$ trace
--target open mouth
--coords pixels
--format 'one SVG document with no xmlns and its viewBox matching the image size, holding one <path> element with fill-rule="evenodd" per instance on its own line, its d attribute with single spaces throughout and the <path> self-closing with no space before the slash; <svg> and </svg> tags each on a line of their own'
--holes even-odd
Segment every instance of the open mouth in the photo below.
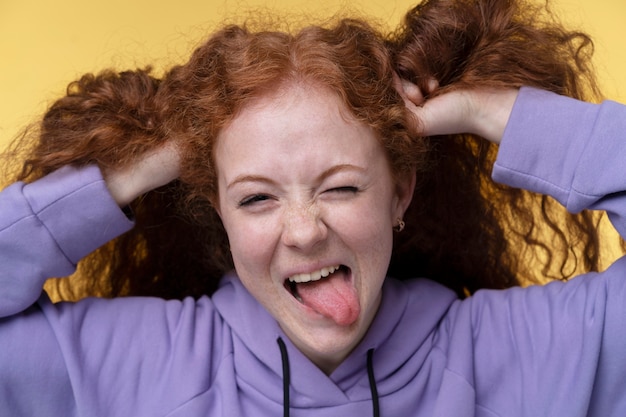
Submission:
<svg viewBox="0 0 626 417">
<path fill-rule="evenodd" d="M 315 271 L 311 273 L 297 274 L 286 279 L 284 283 L 285 288 L 300 302 L 302 303 L 303 301 L 298 292 L 298 286 L 315 285 L 312 283 L 317 283 L 318 281 L 326 279 L 333 275 L 333 274 L 342 273 L 346 274 L 349 270 L 349 268 L 343 265 L 337 265 L 335 266 L 325 267 L 318 271 Z"/>
<path fill-rule="evenodd" d="M 306 274 L 298 274 L 286 279 L 284 283 L 285 289 L 302 305 L 326 319 L 330 319 L 339 326 L 349 326 L 355 323 L 359 317 L 361 308 L 357 291 L 352 280 L 352 272 L 350 268 L 344 265 L 321 268 L 321 270 Z"/>
</svg>

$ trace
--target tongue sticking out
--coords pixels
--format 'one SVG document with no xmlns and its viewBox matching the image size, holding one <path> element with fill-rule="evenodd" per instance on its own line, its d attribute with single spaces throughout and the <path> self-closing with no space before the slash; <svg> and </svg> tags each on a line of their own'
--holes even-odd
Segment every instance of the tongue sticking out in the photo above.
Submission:
<svg viewBox="0 0 626 417">
<path fill-rule="evenodd" d="M 351 284 L 342 273 L 334 273 L 327 277 L 317 281 L 297 284 L 297 290 L 303 304 L 309 307 L 318 313 L 332 320 L 339 325 L 343 326 L 347 326 L 355 322 L 359 315 L 360 311 L 360 304 L 355 290 Z"/>
</svg>

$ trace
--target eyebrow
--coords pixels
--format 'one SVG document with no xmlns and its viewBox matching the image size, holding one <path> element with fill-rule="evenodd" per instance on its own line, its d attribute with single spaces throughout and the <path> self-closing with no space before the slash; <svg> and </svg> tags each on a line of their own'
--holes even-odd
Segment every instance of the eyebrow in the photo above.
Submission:
<svg viewBox="0 0 626 417">
<path fill-rule="evenodd" d="M 344 171 L 352 171 L 365 172 L 366 170 L 365 168 L 350 164 L 340 164 L 331 167 L 320 174 L 316 179 L 317 182 L 323 182 L 327 178 L 337 173 Z M 276 182 L 266 177 L 258 175 L 242 175 L 237 177 L 232 181 L 228 184 L 226 188 L 229 189 L 238 184 L 248 182 L 267 183 L 265 184 L 275 185 Z"/>
</svg>

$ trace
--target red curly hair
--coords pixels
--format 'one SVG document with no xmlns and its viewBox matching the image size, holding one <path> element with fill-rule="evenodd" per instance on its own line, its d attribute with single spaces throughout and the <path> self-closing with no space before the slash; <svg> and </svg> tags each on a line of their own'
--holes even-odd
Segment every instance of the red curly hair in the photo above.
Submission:
<svg viewBox="0 0 626 417">
<path fill-rule="evenodd" d="M 598 269 L 600 259 L 598 229 L 601 214 L 586 212 L 571 216 L 552 198 L 496 184 L 489 178 L 498 146 L 471 135 L 448 135 L 427 138 L 430 170 L 422 176 L 422 186 L 407 216 L 413 226 L 396 246 L 391 272 L 404 277 L 419 271 L 460 292 L 471 293 L 481 288 L 503 288 L 520 283 L 544 282 L 548 279 L 564 279 L 579 273 Z M 426 92 L 429 79 L 437 79 L 439 86 L 434 95 L 458 89 L 532 86 L 588 101 L 601 99 L 591 62 L 593 43 L 587 34 L 565 29 L 550 11 L 548 3 L 541 5 L 533 1 L 515 0 L 426 0 L 408 12 L 403 24 L 389 41 L 392 57 L 401 76 L 417 84 Z"/>
<path fill-rule="evenodd" d="M 531 85 L 580 98 L 597 91 L 589 64 L 591 42 L 586 35 L 564 30 L 547 11 L 521 1 L 499 0 L 430 0 L 408 12 L 404 26 L 388 37 L 361 20 L 343 19 L 329 26 L 311 26 L 292 32 L 232 25 L 215 33 L 193 53 L 188 63 L 172 68 L 160 79 L 151 75 L 150 69 L 85 75 L 68 87 L 67 94 L 50 107 L 36 132 L 25 135 L 7 155 L 22 152 L 20 180 L 31 181 L 67 164 L 99 164 L 104 170 L 131 164 L 147 151 L 173 139 L 180 143 L 183 157 L 180 179 L 150 192 L 131 204 L 138 222 L 135 228 L 82 261 L 79 278 L 63 288 L 68 299 L 86 295 L 149 295 L 171 298 L 212 294 L 223 272 L 232 268 L 226 234 L 212 205 L 217 193 L 213 147 L 218 134 L 248 102 L 287 82 L 304 81 L 335 91 L 352 114 L 375 131 L 385 149 L 394 174 L 398 177 L 417 171 L 418 181 L 414 199 L 406 217 L 408 229 L 398 235 L 389 272 L 399 278 L 428 276 L 454 289 L 461 296 L 481 288 L 507 288 L 532 275 L 525 254 L 537 252 L 546 258 L 544 273 L 562 278 L 582 269 L 594 269 L 598 263 L 597 219 L 588 213 L 564 217 L 561 209 L 544 197 L 496 185 L 488 177 L 496 150 L 483 140 L 465 135 L 422 139 L 409 130 L 409 115 L 393 85 L 394 71 L 422 86 L 431 78 L 439 80 L 441 93 L 457 88 Z"/>
</svg>

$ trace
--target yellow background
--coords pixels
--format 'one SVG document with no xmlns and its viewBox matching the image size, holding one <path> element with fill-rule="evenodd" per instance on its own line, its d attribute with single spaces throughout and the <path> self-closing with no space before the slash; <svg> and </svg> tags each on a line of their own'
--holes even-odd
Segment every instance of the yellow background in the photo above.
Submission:
<svg viewBox="0 0 626 417">
<path fill-rule="evenodd" d="M 183 0 L 165 1 L 143 0 L 109 0 L 105 2 L 76 0 L 0 0 L 0 149 L 26 124 L 36 119 L 50 101 L 62 94 L 67 83 L 84 73 L 110 67 L 125 69 L 155 63 L 157 68 L 183 62 L 194 45 L 206 36 L 209 30 L 225 18 L 242 15 L 246 10 L 259 6 L 289 11 L 296 14 L 331 15 L 345 6 L 376 16 L 393 28 L 415 0 L 363 0 L 359 1 L 305 0 Z M 553 6 L 567 22 L 592 34 L 596 42 L 596 63 L 606 96 L 626 102 L 626 51 L 622 40 L 625 35 L 626 0 L 554 0 Z"/>
</svg>

